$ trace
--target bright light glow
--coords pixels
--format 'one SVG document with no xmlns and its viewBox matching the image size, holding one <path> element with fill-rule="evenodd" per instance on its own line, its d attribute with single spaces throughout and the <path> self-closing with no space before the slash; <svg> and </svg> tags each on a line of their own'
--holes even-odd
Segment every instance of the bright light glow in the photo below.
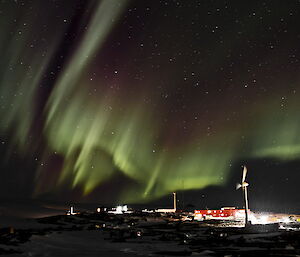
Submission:
<svg viewBox="0 0 300 257">
<path fill-rule="evenodd" d="M 281 222 L 285 223 L 289 223 L 292 221 L 288 218 L 290 217 L 283 217 L 281 220 Z"/>
<path fill-rule="evenodd" d="M 121 207 L 123 206 L 117 206 L 116 209 L 117 214 L 118 213 L 122 213 L 123 208 Z"/>
<path fill-rule="evenodd" d="M 267 215 L 264 215 L 260 216 L 259 222 L 262 224 L 265 224 L 270 223 L 268 222 L 269 218 Z"/>
<path fill-rule="evenodd" d="M 122 205 L 124 206 L 120 205 L 116 207 L 115 210 L 116 211 L 109 211 L 109 213 L 119 214 L 123 214 L 123 212 L 127 212 L 128 210 L 128 209 L 127 205 Z"/>
<path fill-rule="evenodd" d="M 203 219 L 203 218 L 202 214 L 195 214 L 194 217 L 195 220 L 202 221 Z"/>
</svg>

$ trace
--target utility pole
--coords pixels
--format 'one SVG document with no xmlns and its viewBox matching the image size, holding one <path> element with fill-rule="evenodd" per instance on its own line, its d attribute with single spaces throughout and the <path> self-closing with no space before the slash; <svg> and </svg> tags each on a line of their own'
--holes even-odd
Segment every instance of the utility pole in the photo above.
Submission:
<svg viewBox="0 0 300 257">
<path fill-rule="evenodd" d="M 176 192 L 173 192 L 173 208 L 175 213 L 177 209 L 177 205 L 176 200 L 177 202 L 176 196 Z"/>
</svg>

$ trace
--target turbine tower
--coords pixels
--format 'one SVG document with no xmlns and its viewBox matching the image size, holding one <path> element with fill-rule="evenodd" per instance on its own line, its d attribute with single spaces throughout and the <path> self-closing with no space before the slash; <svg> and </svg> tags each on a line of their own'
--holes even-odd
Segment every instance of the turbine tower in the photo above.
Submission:
<svg viewBox="0 0 300 257">
<path fill-rule="evenodd" d="M 244 167 L 242 177 L 242 179 L 241 184 L 237 184 L 237 188 L 236 189 L 242 188 L 244 196 L 245 210 L 245 226 L 249 225 L 250 223 L 248 217 L 249 204 L 248 203 L 248 196 L 247 187 L 250 185 L 244 180 L 246 179 L 247 169 L 245 165 Z"/>
</svg>

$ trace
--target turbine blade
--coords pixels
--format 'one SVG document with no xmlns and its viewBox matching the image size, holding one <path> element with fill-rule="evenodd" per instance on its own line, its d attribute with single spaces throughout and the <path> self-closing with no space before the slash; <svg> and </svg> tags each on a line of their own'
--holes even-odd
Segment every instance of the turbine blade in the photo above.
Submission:
<svg viewBox="0 0 300 257">
<path fill-rule="evenodd" d="M 236 186 L 236 190 L 237 190 L 243 186 L 239 183 L 237 183 Z"/>
<path fill-rule="evenodd" d="M 246 166 L 244 166 L 242 178 L 242 183 L 245 182 L 246 174 L 247 174 L 247 170 Z"/>
</svg>

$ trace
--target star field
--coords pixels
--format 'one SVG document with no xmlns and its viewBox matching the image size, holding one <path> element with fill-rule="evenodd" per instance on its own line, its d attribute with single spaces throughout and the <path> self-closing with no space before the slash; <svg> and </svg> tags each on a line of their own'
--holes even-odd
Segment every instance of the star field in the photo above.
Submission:
<svg viewBox="0 0 300 257">
<path fill-rule="evenodd" d="M 99 192 L 112 192 L 111 186 L 122 188 L 115 198 L 129 202 L 142 202 L 161 197 L 174 191 L 202 189 L 211 186 L 222 186 L 228 182 L 233 169 L 253 160 L 277 166 L 283 163 L 296 161 L 300 158 L 299 117 L 299 60 L 300 32 L 298 26 L 300 6 L 300 1 L 255 1 L 244 3 L 237 1 L 136 1 L 132 0 L 74 1 L 1 0 L 0 5 L 0 101 L 0 125 L 1 169 L 3 173 L 3 184 L 17 185 L 18 189 L 16 193 L 36 197 L 66 194 L 81 200 Z M 288 184 L 290 180 L 288 173 L 283 180 Z"/>
</svg>

